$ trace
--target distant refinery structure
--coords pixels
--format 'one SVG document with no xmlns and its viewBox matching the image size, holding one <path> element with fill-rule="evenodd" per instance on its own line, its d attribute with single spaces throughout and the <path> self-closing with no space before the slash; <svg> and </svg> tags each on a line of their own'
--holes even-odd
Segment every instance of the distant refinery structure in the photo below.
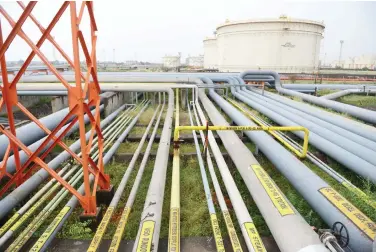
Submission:
<svg viewBox="0 0 376 252">
<path fill-rule="evenodd" d="M 374 55 L 362 55 L 354 57 L 350 57 L 346 59 L 339 61 L 334 61 L 329 67 L 335 68 L 337 67 L 345 69 L 361 69 L 376 70 L 376 54 Z"/>
<path fill-rule="evenodd" d="M 287 16 L 280 16 L 279 18 L 273 19 L 263 19 L 239 21 L 231 21 L 227 20 L 224 24 L 219 25 L 216 29 L 214 37 L 204 39 L 204 68 L 209 69 L 217 69 L 223 72 L 240 72 L 249 69 L 254 69 L 273 70 L 284 73 L 290 73 L 313 72 L 317 71 L 319 66 L 320 44 L 323 37 L 325 27 L 323 23 L 309 20 L 295 19 L 288 18 Z"/>
<path fill-rule="evenodd" d="M 180 53 L 177 55 L 168 55 L 164 56 L 162 60 L 163 60 L 163 67 L 168 68 L 177 68 L 181 66 L 181 55 Z"/>
<path fill-rule="evenodd" d="M 190 67 L 199 68 L 203 68 L 204 64 L 204 55 L 199 55 L 197 56 L 188 56 L 186 60 L 186 65 Z"/>
</svg>

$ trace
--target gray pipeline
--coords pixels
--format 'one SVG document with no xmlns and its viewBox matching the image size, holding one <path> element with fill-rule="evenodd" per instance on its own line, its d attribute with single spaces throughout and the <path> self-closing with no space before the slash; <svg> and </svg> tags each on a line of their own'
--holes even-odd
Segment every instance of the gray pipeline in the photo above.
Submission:
<svg viewBox="0 0 376 252">
<path fill-rule="evenodd" d="M 49 177 L 49 173 L 45 169 L 41 169 L 34 174 L 27 180 L 21 185 L 8 194 L 7 196 L 0 201 L 0 220 L 6 216 L 18 203 L 24 199 L 33 191 L 45 180 Z M 47 164 L 49 168 L 55 170 L 64 162 L 68 160 L 71 156 L 67 151 L 63 151 L 56 157 Z M 103 120 L 101 121 L 100 126 L 102 128 L 109 124 L 110 122 L 114 120 L 117 115 L 125 108 L 125 104 L 116 110 Z M 78 140 L 69 147 L 70 151 L 76 152 L 80 147 L 80 140 Z M 91 132 L 87 132 L 85 136 L 87 141 L 89 139 Z"/>
<path fill-rule="evenodd" d="M 329 100 L 321 99 L 318 97 L 313 96 L 284 88 L 281 83 L 278 73 L 271 71 L 245 71 L 240 74 L 240 77 L 244 79 L 249 75 L 266 75 L 274 77 L 275 81 L 275 87 L 278 92 L 290 96 L 299 97 L 305 101 L 327 108 L 329 108 L 342 113 L 345 113 L 370 123 L 376 123 L 376 112 L 369 110 L 350 105 L 337 102 Z"/>
<path fill-rule="evenodd" d="M 354 224 L 322 195 L 319 190 L 323 188 L 330 188 L 330 186 L 308 168 L 299 160 L 267 134 L 262 132 L 245 131 L 246 136 L 259 147 L 264 154 L 289 181 L 294 187 L 308 202 L 311 206 L 323 219 L 330 227 L 335 222 L 340 221 L 346 226 L 350 234 L 350 247 L 355 251 L 371 251 L 372 247 L 372 240 L 365 236 L 363 232 L 357 228 Z M 240 112 L 212 90 L 208 93 L 214 101 L 237 125 L 256 125 L 248 119 Z"/>
</svg>

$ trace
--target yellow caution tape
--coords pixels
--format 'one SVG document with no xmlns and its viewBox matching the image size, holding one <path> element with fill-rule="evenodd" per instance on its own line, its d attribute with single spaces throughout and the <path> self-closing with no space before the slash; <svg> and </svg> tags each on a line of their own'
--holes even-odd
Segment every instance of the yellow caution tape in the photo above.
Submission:
<svg viewBox="0 0 376 252">
<path fill-rule="evenodd" d="M 153 221 L 144 221 L 142 225 L 140 238 L 139 239 L 137 246 L 136 252 L 147 252 L 151 251 L 153 235 L 155 224 L 155 222 Z"/>
<path fill-rule="evenodd" d="M 67 206 L 63 208 L 51 223 L 45 231 L 41 236 L 30 250 L 31 251 L 33 252 L 40 251 L 44 245 L 47 241 L 58 226 L 70 209 L 71 208 Z"/>
<path fill-rule="evenodd" d="M 114 207 L 108 207 L 104 216 L 100 224 L 97 229 L 97 230 L 89 247 L 87 251 L 93 252 L 97 250 L 101 242 L 103 236 L 105 232 L 112 215 L 114 210 Z"/>
<path fill-rule="evenodd" d="M 130 213 L 131 209 L 130 207 L 125 207 L 124 209 L 121 217 L 114 235 L 109 249 L 109 250 L 107 251 L 112 252 L 118 251 L 123 233 Z"/>
<path fill-rule="evenodd" d="M 19 213 L 15 213 L 0 229 L 0 236 L 2 236 L 9 228 L 19 217 L 20 215 Z"/>
<path fill-rule="evenodd" d="M 323 187 L 318 191 L 339 210 L 350 220 L 363 232 L 372 240 L 375 238 L 376 232 L 376 224 L 358 209 L 349 202 L 341 195 L 331 187 Z"/>
<path fill-rule="evenodd" d="M 220 229 L 217 218 L 215 213 L 211 214 L 210 213 L 211 222 L 213 230 L 214 237 L 216 245 L 217 251 L 220 252 L 225 252 L 225 250 L 224 246 Z"/>
<path fill-rule="evenodd" d="M 241 247 L 240 242 L 239 240 L 235 229 L 230 215 L 228 211 L 224 211 L 223 214 L 226 225 L 231 242 L 232 246 L 234 252 L 241 252 L 243 251 Z"/>
<path fill-rule="evenodd" d="M 255 173 L 265 190 L 269 196 L 274 205 L 282 216 L 288 215 L 295 214 L 294 210 L 292 208 L 289 204 L 288 202 L 270 177 L 260 165 L 251 165 L 251 167 Z"/>
<path fill-rule="evenodd" d="M 243 223 L 248 235 L 248 236 L 255 251 L 256 252 L 266 252 L 266 250 L 262 241 L 262 240 L 259 235 L 255 226 L 252 222 Z"/>
<path fill-rule="evenodd" d="M 170 225 L 169 232 L 168 251 L 170 251 L 175 252 L 180 251 L 180 212 L 179 208 L 171 208 L 170 211 Z"/>
</svg>

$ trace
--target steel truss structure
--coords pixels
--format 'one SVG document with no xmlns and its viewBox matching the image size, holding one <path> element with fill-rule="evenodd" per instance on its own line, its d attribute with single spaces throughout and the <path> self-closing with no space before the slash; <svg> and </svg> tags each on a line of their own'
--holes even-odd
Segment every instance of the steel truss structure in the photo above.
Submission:
<svg viewBox="0 0 376 252">
<path fill-rule="evenodd" d="M 63 2 L 53 19 L 45 29 L 31 12 L 38 2 L 32 1 L 25 6 L 22 2 L 17 2 L 23 11 L 18 21 L 14 21 L 2 5 L 0 8 L 1 19 L 0 26 L 0 53 L 2 84 L 0 88 L 2 95 L 0 102 L 0 109 L 5 106 L 9 120 L 9 129 L 0 125 L 0 132 L 9 138 L 9 144 L 0 167 L 0 179 L 7 176 L 10 180 L 0 189 L 0 196 L 13 187 L 21 184 L 38 168 L 43 168 L 55 179 L 75 196 L 77 197 L 84 210 L 84 215 L 95 215 L 97 211 L 96 192 L 98 187 L 103 190 L 110 190 L 110 178 L 104 171 L 103 158 L 103 138 L 100 127 L 100 88 L 97 77 L 96 55 L 97 27 L 93 10 L 93 1 L 83 1 L 77 14 L 77 2 L 69 1 Z M 36 55 L 41 59 L 48 68 L 61 82 L 68 91 L 69 112 L 56 128 L 51 131 L 46 127 L 18 101 L 17 92 L 17 84 L 26 69 Z M 72 156 L 73 160 L 82 165 L 84 179 L 85 191 L 83 195 L 79 192 L 47 165 L 44 159 L 56 145 L 60 146 Z M 47 135 L 45 141 L 32 153 L 17 137 L 13 112 L 15 106 L 21 111 L 44 131 Z M 31 48 L 31 52 L 12 81 L 8 79 L 5 54 L 17 35 L 21 37 Z M 46 40 L 50 41 L 74 70 L 75 78 L 75 83 L 71 84 L 67 82 L 41 51 L 41 47 Z M 70 15 L 70 30 L 72 37 L 73 61 L 51 35 L 51 32 L 62 16 L 67 11 Z M 79 125 L 79 134 L 81 146 L 81 155 L 78 155 L 69 149 L 61 140 L 77 121 Z M 36 45 L 21 28 L 28 18 L 38 27 L 42 34 Z M 90 35 L 91 49 L 89 49 L 82 32 L 80 25 L 86 9 L 90 22 Z M 95 134 L 98 138 L 99 159 L 96 163 L 89 155 Z M 13 153 L 16 165 L 16 174 L 9 174 L 6 170 L 7 160 Z M 2 25 L 4 18 L 12 28 L 8 36 L 4 40 Z M 80 49 L 83 52 L 87 66 L 87 73 L 82 72 L 80 66 Z M 90 136 L 88 141 L 86 137 L 84 118 L 86 114 L 90 120 Z M 21 164 L 19 156 L 19 151 L 23 151 L 28 155 L 28 159 L 25 163 Z M 89 179 L 91 174 L 95 176 L 94 184 L 91 186 Z M 57 135 L 60 129 L 66 124 L 68 125 L 62 133 Z M 52 143 L 45 152 L 41 152 L 51 141 Z M 91 109 L 95 107 L 96 112 L 92 114 Z"/>
</svg>

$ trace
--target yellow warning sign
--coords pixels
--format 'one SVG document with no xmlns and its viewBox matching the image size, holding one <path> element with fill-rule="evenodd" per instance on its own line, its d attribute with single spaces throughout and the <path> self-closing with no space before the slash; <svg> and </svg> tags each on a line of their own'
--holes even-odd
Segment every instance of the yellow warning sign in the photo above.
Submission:
<svg viewBox="0 0 376 252">
<path fill-rule="evenodd" d="M 272 201 L 274 205 L 282 216 L 294 214 L 296 213 L 294 211 L 278 188 L 270 177 L 260 165 L 251 165 L 251 167 L 255 173 L 267 193 Z"/>
<path fill-rule="evenodd" d="M 217 218 L 215 213 L 214 213 L 210 215 L 211 219 L 212 226 L 215 240 L 216 246 L 218 252 L 225 252 L 225 250 L 224 246 L 220 229 Z"/>
<path fill-rule="evenodd" d="M 230 215 L 228 211 L 224 211 L 223 214 L 226 225 L 230 239 L 232 244 L 233 250 L 235 252 L 241 252 L 243 251 L 241 247 L 240 242 L 236 233 L 236 231 L 233 225 L 233 223 Z"/>
<path fill-rule="evenodd" d="M 98 227 L 93 239 L 87 251 L 90 252 L 95 252 L 98 248 L 101 242 L 103 236 L 110 220 L 114 210 L 114 207 L 108 207 L 108 208 L 99 226 Z"/>
<path fill-rule="evenodd" d="M 64 207 L 55 218 L 48 227 L 45 231 L 30 250 L 31 251 L 33 252 L 40 251 L 49 238 L 58 226 L 70 209 L 70 207 Z"/>
<path fill-rule="evenodd" d="M 127 222 L 131 209 L 130 207 L 125 207 L 123 211 L 122 215 L 118 224 L 118 226 L 113 237 L 110 247 L 108 251 L 111 252 L 113 252 L 118 251 L 123 232 L 124 232 L 125 226 Z"/>
<path fill-rule="evenodd" d="M 325 197 L 338 209 L 350 220 L 363 232 L 372 240 L 375 238 L 376 232 L 376 224 L 358 209 L 349 202 L 341 195 L 331 187 L 323 187 L 318 191 Z"/>
<path fill-rule="evenodd" d="M 153 221 L 144 221 L 142 225 L 141 232 L 141 234 L 138 242 L 136 251 L 139 252 L 147 252 L 151 251 L 153 235 L 155 224 L 155 222 Z"/>
<path fill-rule="evenodd" d="M 243 223 L 248 235 L 248 236 L 255 251 L 256 252 L 266 252 L 266 250 L 262 241 L 259 235 L 255 226 L 252 222 Z"/>
<path fill-rule="evenodd" d="M 175 207 L 170 209 L 170 221 L 169 234 L 168 251 L 175 252 L 180 251 L 180 215 L 179 208 Z"/>
</svg>

